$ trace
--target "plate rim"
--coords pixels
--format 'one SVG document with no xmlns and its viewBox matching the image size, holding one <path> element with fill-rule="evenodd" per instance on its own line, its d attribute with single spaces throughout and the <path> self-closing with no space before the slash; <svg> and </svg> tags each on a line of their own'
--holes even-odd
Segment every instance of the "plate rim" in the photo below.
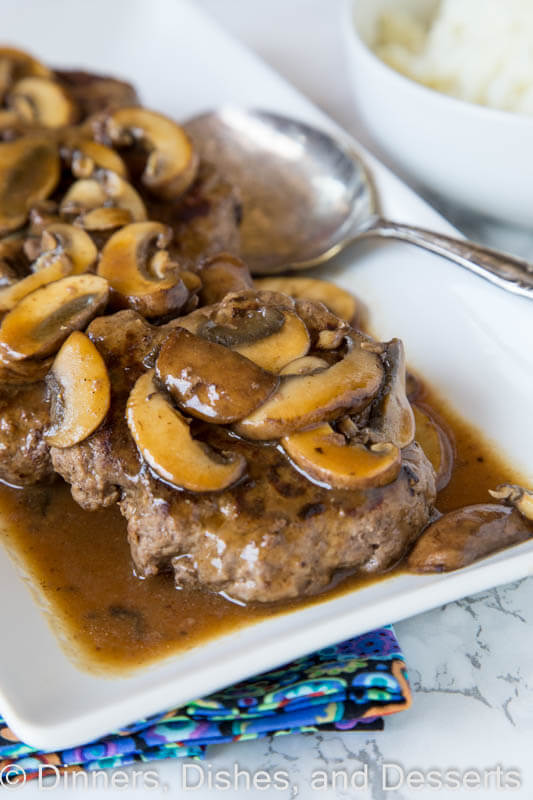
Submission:
<svg viewBox="0 0 533 800">
<path fill-rule="evenodd" d="M 17 703 L 8 698 L 0 684 L 0 708 L 8 725 L 24 740 L 43 750 L 63 749 L 94 739 L 137 718 L 156 712 L 162 703 L 155 698 L 161 698 L 160 686 L 141 689 L 136 696 L 136 713 L 127 712 L 125 699 L 92 712 L 53 721 L 43 722 L 37 713 L 33 716 L 17 708 Z M 382 613 L 386 618 L 382 622 L 390 622 L 391 615 L 398 620 L 464 596 L 465 575 L 469 576 L 468 594 L 495 586 L 493 565 L 500 561 L 502 583 L 533 574 L 533 546 L 526 544 L 513 548 L 513 554 L 502 557 L 499 553 L 477 564 L 443 578 L 438 576 L 421 584 L 420 588 L 433 587 L 435 600 L 421 608 L 413 608 L 420 592 L 413 593 L 411 612 L 399 615 L 388 610 L 395 601 L 394 597 L 383 603 Z M 395 176 L 360 144 L 260 58 L 215 22 L 211 17 L 188 0 L 180 0 L 181 5 L 188 8 L 188 14 L 214 30 L 220 39 L 230 44 L 236 52 L 241 52 L 303 100 L 309 109 L 311 120 L 321 120 L 325 129 L 335 131 L 360 152 L 369 166 L 383 199 L 382 178 L 387 175 L 390 183 L 412 199 L 417 217 L 419 210 L 426 224 L 431 223 L 442 232 L 459 233 L 427 203 Z M 233 665 L 231 683 L 280 664 L 280 658 L 273 655 L 269 659 L 265 643 L 253 652 L 246 664 Z M 305 635 L 309 641 L 309 631 L 301 631 L 284 644 L 283 663 L 311 650 L 310 643 L 304 646 L 302 642 Z M 317 627 L 324 632 L 320 646 L 340 640 L 337 631 L 340 626 L 338 619 L 334 624 L 325 620 Z M 209 679 L 203 678 L 205 688 L 199 693 L 204 694 L 228 684 L 228 679 L 215 676 L 216 664 L 208 670 Z M 162 663 L 146 667 L 145 671 L 148 675 L 161 667 Z M 341 619 L 357 617 L 357 612 L 341 614 Z M 244 630 L 259 628 L 263 623 L 248 625 Z M 302 614 L 317 607 L 312 606 L 297 612 L 288 612 Z M 164 661 L 165 665 L 179 658 L 179 654 Z M 218 643 L 233 636 L 229 634 L 214 641 Z M 194 689 L 187 699 L 198 696 Z M 110 708 L 115 722 L 109 723 Z M 200 645 L 194 650 L 205 651 L 205 646 Z M 356 634 L 358 626 L 354 624 L 352 636 Z M 171 0 L 158 0 L 169 5 Z M 184 694 L 181 703 L 187 702 Z"/>
</svg>

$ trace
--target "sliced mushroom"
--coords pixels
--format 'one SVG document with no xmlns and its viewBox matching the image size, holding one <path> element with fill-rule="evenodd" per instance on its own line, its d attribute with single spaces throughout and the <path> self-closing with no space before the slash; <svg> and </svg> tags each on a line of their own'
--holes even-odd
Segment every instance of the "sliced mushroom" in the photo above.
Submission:
<svg viewBox="0 0 533 800">
<path fill-rule="evenodd" d="M 449 483 L 454 465 L 454 448 L 452 441 L 445 428 L 435 418 L 433 413 L 425 407 L 413 405 L 413 410 L 415 422 L 415 439 L 421 446 L 425 454 L 434 468 L 436 476 L 436 490 L 441 491 Z"/>
<path fill-rule="evenodd" d="M 239 353 L 270 372 L 277 373 L 289 363 L 306 355 L 310 346 L 310 336 L 304 323 L 297 315 L 291 312 L 284 312 L 284 323 L 280 331 L 256 342 L 240 345 L 234 348 Z"/>
<path fill-rule="evenodd" d="M 4 317 L 0 326 L 0 356 L 6 363 L 31 358 L 43 358 L 55 352 L 72 331 L 85 327 L 91 319 L 104 309 L 108 298 L 108 284 L 103 278 L 94 275 L 87 274 L 66 277 L 38 289 L 25 297 Z"/>
<path fill-rule="evenodd" d="M 32 266 L 32 270 L 36 272 L 47 266 L 51 262 L 63 257 L 67 259 L 71 266 L 70 273 L 77 275 L 89 271 L 94 265 L 98 256 L 98 251 L 91 237 L 83 230 L 75 226 L 64 223 L 52 223 L 46 227 L 41 236 L 41 253 L 36 261 Z"/>
<path fill-rule="evenodd" d="M 343 436 L 335 432 L 331 426 L 326 423 L 310 430 L 299 432 L 283 437 L 281 441 L 286 452 L 299 468 L 313 479 L 332 488 L 349 489 L 365 489 L 383 486 L 392 482 L 398 476 L 401 466 L 401 451 L 393 444 L 381 443 L 368 448 L 361 444 L 352 442 L 348 443 Z"/>
<path fill-rule="evenodd" d="M 103 188 L 107 198 L 110 203 L 119 208 L 129 211 L 133 222 L 141 222 L 147 219 L 146 209 L 143 202 L 139 194 L 130 183 L 122 178 L 117 174 L 109 170 L 99 170 L 97 173 L 97 178 Z"/>
<path fill-rule="evenodd" d="M 21 79 L 28 76 L 36 76 L 44 78 L 51 78 L 53 74 L 50 69 L 27 53 L 16 48 L 4 47 L 0 47 L 0 98 L 2 100 L 9 87 Z"/>
<path fill-rule="evenodd" d="M 51 263 L 34 273 L 29 274 L 18 282 L 4 288 L 0 289 L 0 312 L 8 311 L 14 308 L 24 297 L 32 292 L 69 274 L 71 270 L 71 266 L 67 260 L 58 258 Z"/>
<path fill-rule="evenodd" d="M 107 117 L 104 127 L 105 134 L 114 145 L 130 145 L 138 141 L 148 152 L 148 156 L 142 179 L 145 186 L 156 194 L 169 199 L 179 196 L 190 186 L 196 176 L 199 160 L 191 141 L 183 129 L 170 119 L 158 113 L 137 107 L 118 109 Z"/>
<path fill-rule="evenodd" d="M 278 385 L 279 378 L 263 370 L 254 363 L 225 347 L 197 336 L 182 328 L 176 328 L 164 342 L 156 363 L 156 376 L 169 392 L 180 408 L 193 416 L 218 424 L 231 423 L 248 415 L 266 400 Z"/>
<path fill-rule="evenodd" d="M 294 310 L 294 301 L 286 295 L 269 292 L 256 293 L 248 290 L 238 293 L 230 293 L 217 305 L 200 308 L 180 320 L 180 324 L 192 332 L 235 350 L 268 371 L 278 373 L 288 364 L 306 355 L 311 345 L 311 335 L 305 322 Z M 339 343 L 343 341 L 350 328 L 341 322 Z M 333 315 L 322 307 L 328 318 Z"/>
<path fill-rule="evenodd" d="M 330 366 L 328 362 L 321 358 L 316 356 L 303 356 L 305 357 L 298 358 L 291 362 L 281 369 L 279 373 L 281 376 L 286 375 L 307 375 L 322 371 Z"/>
<path fill-rule="evenodd" d="M 533 525 L 529 522 L 517 511 L 506 506 L 491 504 L 481 504 L 466 507 L 447 513 L 429 526 L 416 543 L 407 560 L 407 567 L 410 572 L 422 573 L 446 572 L 464 567 L 483 557 L 502 549 L 525 541 L 533 535 Z"/>
<path fill-rule="evenodd" d="M 274 439 L 340 416 L 345 408 L 355 412 L 360 411 L 368 405 L 379 390 L 383 379 L 383 367 L 377 355 L 361 348 L 359 340 L 353 337 L 349 341 L 349 349 L 344 358 L 326 370 L 317 374 L 282 378 L 279 388 L 270 399 L 249 416 L 236 424 L 235 431 L 246 438 L 262 440 Z"/>
<path fill-rule="evenodd" d="M 180 310 L 189 298 L 189 292 L 180 277 L 178 264 L 171 261 L 166 248 L 172 237 L 172 230 L 160 223 L 154 222 L 132 223 L 122 228 L 111 236 L 102 251 L 97 273 L 108 280 L 115 296 L 115 305 L 122 307 L 129 307 L 149 318 L 162 316 Z"/>
<path fill-rule="evenodd" d="M 298 277 L 268 277 L 254 280 L 254 284 L 258 289 L 284 293 L 295 298 L 302 298 L 322 303 L 332 312 L 349 323 L 353 323 L 358 311 L 358 303 L 351 294 L 330 282 L 314 278 Z"/>
<path fill-rule="evenodd" d="M 19 80 L 13 87 L 8 96 L 8 104 L 25 124 L 32 125 L 38 125 L 50 128 L 59 128 L 70 124 L 75 120 L 77 113 L 76 106 L 63 87 L 55 81 L 48 78 L 37 76 L 31 76 Z"/>
<path fill-rule="evenodd" d="M 72 172 L 75 177 L 80 179 L 91 178 L 98 169 L 102 169 L 113 172 L 127 180 L 127 170 L 123 159 L 112 149 L 99 142 L 71 134 L 66 137 L 61 149 L 61 154 L 70 166 Z"/>
<path fill-rule="evenodd" d="M 59 209 L 62 216 L 75 216 L 83 213 L 89 210 L 102 207 L 108 200 L 106 193 L 100 183 L 95 179 L 80 179 L 73 183 L 69 189 L 64 195 Z"/>
<path fill-rule="evenodd" d="M 129 396 L 126 413 L 128 427 L 142 457 L 156 474 L 172 486 L 194 492 L 221 491 L 240 479 L 246 468 L 246 461 L 240 454 L 225 458 L 191 436 L 189 424 L 180 412 L 172 407 L 163 393 L 158 390 L 154 382 L 154 371 L 150 370 L 139 378 Z"/>
<path fill-rule="evenodd" d="M 415 436 L 415 421 L 413 411 L 406 395 L 405 374 L 405 356 L 403 344 L 399 339 L 393 339 L 385 345 L 386 375 L 381 394 L 372 409 L 368 424 L 368 432 L 370 439 L 374 442 L 391 442 L 402 448 L 411 444 Z"/>
<path fill-rule="evenodd" d="M 203 305 L 209 305 L 221 301 L 229 292 L 239 292 L 253 288 L 253 282 L 247 266 L 240 258 L 229 253 L 220 253 L 204 262 L 201 269 L 202 287 L 200 294 L 200 300 Z"/>
<path fill-rule="evenodd" d="M 84 440 L 98 428 L 109 410 L 111 391 L 110 381 L 103 358 L 91 340 L 83 332 L 75 331 L 64 342 L 54 361 L 49 379 L 52 399 L 52 425 L 46 434 L 47 444 L 60 448 L 70 447 Z"/>
<path fill-rule="evenodd" d="M 0 311 L 6 311 L 12 309 L 22 298 L 41 287 L 57 280 L 69 274 L 82 274 L 91 268 L 97 259 L 98 253 L 92 240 L 85 231 L 70 225 L 61 223 L 56 223 L 48 226 L 42 233 L 40 245 L 40 253 L 31 266 L 32 273 L 12 285 L 0 290 Z"/>
<path fill-rule="evenodd" d="M 24 225 L 31 207 L 48 196 L 56 186 L 60 175 L 60 163 L 56 145 L 48 139 L 37 136 L 26 136 L 14 141 L 0 143 L 0 234 L 14 230 Z"/>
<path fill-rule="evenodd" d="M 201 309 L 180 322 L 190 324 L 190 330 L 213 342 L 232 348 L 257 342 L 278 332 L 284 324 L 285 319 L 281 310 L 271 306 L 262 306 L 258 308 L 246 308 L 242 310 L 230 308 L 227 315 L 228 308 L 217 309 L 214 316 Z"/>
<path fill-rule="evenodd" d="M 521 514 L 529 520 L 533 522 L 533 492 L 515 484 L 501 484 L 494 490 L 489 490 L 489 494 L 496 499 L 501 500 L 517 509 Z"/>
<path fill-rule="evenodd" d="M 131 213 L 125 209 L 110 207 L 100 207 L 86 212 L 79 216 L 75 222 L 80 225 L 87 231 L 108 231 L 117 229 L 131 223 L 132 221 Z"/>
<path fill-rule="evenodd" d="M 200 334 L 213 341 L 223 343 L 269 372 L 277 373 L 285 366 L 293 361 L 306 355 L 310 346 L 310 337 L 304 322 L 294 313 L 267 306 L 262 309 L 251 310 L 243 317 L 237 318 L 229 325 L 222 325 L 208 322 L 200 329 Z"/>
<path fill-rule="evenodd" d="M 75 218 L 75 223 L 84 227 L 89 212 L 105 208 L 113 208 L 120 209 L 123 213 L 122 218 L 128 222 L 141 222 L 146 220 L 147 216 L 144 204 L 140 196 L 132 185 L 113 172 L 100 170 L 91 178 L 83 178 L 76 181 L 68 190 L 62 200 L 60 207 L 60 212 L 63 217 Z"/>
</svg>

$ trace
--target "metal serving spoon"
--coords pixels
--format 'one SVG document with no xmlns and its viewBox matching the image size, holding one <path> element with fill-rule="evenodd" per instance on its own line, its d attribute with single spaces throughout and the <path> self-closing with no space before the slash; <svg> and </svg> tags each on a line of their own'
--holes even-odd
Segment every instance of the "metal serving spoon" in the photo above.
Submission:
<svg viewBox="0 0 533 800">
<path fill-rule="evenodd" d="M 483 246 L 419 228 L 386 220 L 379 215 L 374 191 L 365 165 L 349 146 L 308 125 L 274 113 L 228 107 L 195 118 L 185 125 L 204 157 L 214 160 L 220 168 L 241 189 L 243 205 L 242 255 L 254 274 L 263 274 L 310 267 L 327 261 L 348 245 L 365 238 L 376 237 L 397 239 L 411 243 L 445 257 L 496 285 L 515 294 L 533 298 L 533 266 L 525 261 Z"/>
</svg>

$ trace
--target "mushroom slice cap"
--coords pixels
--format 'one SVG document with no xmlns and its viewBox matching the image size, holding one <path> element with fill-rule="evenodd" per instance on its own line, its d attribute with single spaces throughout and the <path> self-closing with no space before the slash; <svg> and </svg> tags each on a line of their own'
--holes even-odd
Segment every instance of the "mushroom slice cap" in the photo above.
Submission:
<svg viewBox="0 0 533 800">
<path fill-rule="evenodd" d="M 74 215 L 103 206 L 107 200 L 106 194 L 100 183 L 95 178 L 80 178 L 72 184 L 61 200 L 60 209 L 60 215 Z"/>
<path fill-rule="evenodd" d="M 74 276 L 68 276 L 47 285 L 26 296 L 4 317 L 0 326 L 0 356 L 6 361 L 15 361 L 30 358 L 42 358 L 54 353 L 72 331 L 82 328 L 106 306 L 108 297 L 108 284 L 103 278 L 90 274 Z"/>
<path fill-rule="evenodd" d="M 50 69 L 26 52 L 15 48 L 7 47 L 0 47 L 0 99 L 4 99 L 5 94 L 12 85 L 19 80 L 24 77 L 33 75 L 51 79 L 54 75 Z"/>
<path fill-rule="evenodd" d="M 104 208 L 117 208 L 128 214 L 128 222 L 145 221 L 147 217 L 145 206 L 140 196 L 132 185 L 116 174 L 108 170 L 98 170 L 94 177 L 88 178 L 81 178 L 74 182 L 62 199 L 60 206 L 60 214 L 65 217 L 78 216 L 78 221 L 83 225 L 85 216 L 89 211 Z"/>
<path fill-rule="evenodd" d="M 235 429 L 238 434 L 250 439 L 261 440 L 274 439 L 337 417 L 346 409 L 356 412 L 366 407 L 378 392 L 383 380 L 383 368 L 380 360 L 376 354 L 362 349 L 357 338 L 352 338 L 347 354 L 339 362 L 317 374 L 285 377 L 281 380 L 279 388 L 267 401 L 248 417 L 236 424 Z"/>
<path fill-rule="evenodd" d="M 154 193 L 170 199 L 182 194 L 191 184 L 196 176 L 199 160 L 191 141 L 183 128 L 169 118 L 155 112 L 138 107 L 120 108 L 107 118 L 105 125 L 106 133 L 114 144 L 130 144 L 135 141 L 140 142 L 149 152 L 148 158 L 142 177 L 142 182 Z"/>
<path fill-rule="evenodd" d="M 283 311 L 284 321 L 282 327 L 277 331 L 262 339 L 236 346 L 232 349 L 249 359 L 264 369 L 277 374 L 288 364 L 306 355 L 310 346 L 310 336 L 304 322 L 293 312 Z"/>
<path fill-rule="evenodd" d="M 112 171 L 108 170 L 100 170 L 97 174 L 98 179 L 102 186 L 107 196 L 114 206 L 129 211 L 133 222 L 141 222 L 147 220 L 147 215 L 145 206 L 139 194 L 133 186 L 119 175 Z"/>
<path fill-rule="evenodd" d="M 111 236 L 102 251 L 97 271 L 99 275 L 107 280 L 117 299 L 118 304 L 130 307 L 147 317 L 158 317 L 180 309 L 189 297 L 189 292 L 179 276 L 178 265 L 168 260 L 168 253 L 165 249 L 172 235 L 171 229 L 158 222 L 143 222 L 126 225 Z M 161 278 L 161 264 L 168 268 Z"/>
<path fill-rule="evenodd" d="M 60 448 L 70 447 L 84 440 L 96 430 L 105 418 L 110 405 L 111 389 L 109 377 L 103 358 L 91 340 L 83 332 L 75 331 L 64 342 L 55 359 L 51 369 L 50 384 L 53 399 L 52 406 L 52 418 L 56 417 L 52 426 L 46 433 L 47 444 Z"/>
<path fill-rule="evenodd" d="M 14 308 L 25 296 L 47 284 L 51 283 L 62 278 L 71 272 L 71 266 L 67 259 L 63 258 L 56 258 L 54 261 L 36 272 L 28 275 L 16 283 L 4 288 L 0 288 L 0 312 L 8 311 Z"/>
<path fill-rule="evenodd" d="M 132 222 L 132 217 L 130 212 L 125 209 L 105 206 L 86 211 L 76 219 L 76 224 L 80 226 L 87 231 L 107 231 L 122 227 Z"/>
<path fill-rule="evenodd" d="M 4 46 L 0 48 L 0 62 L 9 62 L 9 63 L 17 81 L 22 77 L 32 75 L 51 78 L 53 74 L 51 70 L 42 63 L 25 51 L 12 47 Z"/>
<path fill-rule="evenodd" d="M 227 424 L 247 416 L 267 399 L 278 385 L 279 379 L 242 356 L 223 346 L 194 335 L 183 328 L 178 328 L 168 336 L 162 346 L 156 364 L 156 376 L 172 396 L 180 408 L 193 416 L 218 424 Z"/>
<path fill-rule="evenodd" d="M 41 236 L 41 248 L 43 252 L 32 267 L 35 272 L 39 271 L 44 266 L 52 260 L 64 256 L 71 265 L 71 273 L 77 275 L 89 271 L 94 265 L 98 256 L 98 251 L 91 237 L 83 230 L 78 227 L 65 223 L 53 223 L 46 226 Z"/>
<path fill-rule="evenodd" d="M 449 482 L 452 473 L 454 461 L 454 449 L 452 441 L 443 426 L 437 421 L 429 410 L 418 405 L 412 405 L 415 422 L 415 439 L 420 445 L 435 470 L 437 491 L 441 491 Z"/>
<path fill-rule="evenodd" d="M 272 306 L 265 306 L 257 308 L 247 309 L 242 313 L 235 314 L 232 308 L 228 317 L 219 306 L 213 317 L 209 309 L 198 309 L 182 320 L 184 327 L 190 325 L 191 332 L 197 333 L 210 341 L 232 348 L 256 342 L 264 339 L 280 330 L 285 321 L 282 311 Z"/>
<path fill-rule="evenodd" d="M 32 273 L 16 283 L 5 289 L 0 289 L 0 311 L 10 310 L 25 296 L 45 285 L 55 281 L 69 274 L 83 274 L 95 263 L 98 253 L 92 239 L 82 230 L 73 226 L 61 223 L 55 223 L 47 226 L 42 234 L 40 247 L 42 252 L 31 266 Z"/>
<path fill-rule="evenodd" d="M 127 180 L 127 171 L 124 161 L 113 149 L 91 139 L 73 135 L 67 138 L 61 149 L 62 156 L 69 162 L 73 175 L 78 179 L 90 178 L 98 168 L 111 171 Z"/>
<path fill-rule="evenodd" d="M 241 478 L 246 468 L 246 460 L 239 454 L 225 460 L 211 449 L 191 436 L 190 427 L 185 417 L 171 405 L 163 393 L 158 390 L 154 382 L 154 371 L 150 370 L 138 379 L 129 396 L 126 413 L 128 427 L 142 457 L 156 474 L 172 486 L 194 492 L 207 492 L 223 490 Z"/>
<path fill-rule="evenodd" d="M 299 358 L 296 359 L 285 366 L 279 372 L 280 376 L 287 375 L 307 375 L 322 371 L 330 366 L 325 360 L 317 356 L 310 355 Z"/>
<path fill-rule="evenodd" d="M 516 510 L 503 505 L 481 504 L 464 507 L 447 513 L 428 526 L 421 535 L 407 559 L 406 567 L 410 572 L 421 573 L 441 573 L 465 567 L 479 559 L 502 549 L 529 540 L 533 534 L 533 526 Z"/>
<path fill-rule="evenodd" d="M 71 124 L 75 119 L 77 112 L 76 106 L 63 88 L 55 81 L 45 77 L 31 76 L 19 80 L 9 93 L 8 103 L 23 121 L 28 124 L 39 125 L 50 128 L 58 128 Z"/>
<path fill-rule="evenodd" d="M 390 443 L 380 443 L 369 448 L 359 443 L 348 443 L 344 437 L 334 431 L 330 424 L 325 423 L 315 428 L 291 434 L 282 438 L 282 445 L 295 464 L 311 478 L 332 488 L 349 489 L 368 489 L 387 485 L 396 479 L 401 469 L 401 456 L 399 448 Z"/>
<path fill-rule="evenodd" d="M 368 433 L 373 442 L 387 441 L 392 442 L 402 449 L 412 443 L 415 437 L 415 421 L 413 411 L 406 394 L 406 377 L 405 354 L 403 344 L 400 339 L 393 339 L 385 345 L 386 374 L 380 397 L 373 408 L 368 423 Z"/>
<path fill-rule="evenodd" d="M 300 277 L 268 277 L 254 280 L 254 284 L 259 290 L 263 290 L 284 293 L 292 297 L 321 302 L 332 312 L 342 319 L 352 324 L 358 313 L 358 305 L 356 300 L 350 293 L 330 282 L 314 278 Z"/>
<path fill-rule="evenodd" d="M 521 514 L 529 520 L 533 521 L 533 492 L 515 484 L 501 484 L 494 490 L 488 490 L 492 497 L 503 501 L 517 509 Z"/>
<path fill-rule="evenodd" d="M 40 136 L 25 136 L 14 141 L 0 143 L 0 235 L 13 230 L 24 225 L 31 207 L 49 196 L 58 182 L 60 174 L 60 161 L 56 145 L 48 139 Z"/>
</svg>

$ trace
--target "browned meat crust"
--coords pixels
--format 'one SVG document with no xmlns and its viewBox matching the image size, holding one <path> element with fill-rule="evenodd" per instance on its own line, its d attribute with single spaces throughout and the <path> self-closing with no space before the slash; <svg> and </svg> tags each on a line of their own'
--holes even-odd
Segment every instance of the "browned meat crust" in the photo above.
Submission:
<svg viewBox="0 0 533 800">
<path fill-rule="evenodd" d="M 404 452 L 404 468 L 395 482 L 385 487 L 361 492 L 324 489 L 313 484 L 291 467 L 286 458 L 275 447 L 254 445 L 241 441 L 231 448 L 248 456 L 249 472 L 246 481 L 218 495 L 193 496 L 172 490 L 144 471 L 136 486 L 126 489 L 119 505 L 128 522 L 128 533 L 133 558 L 139 573 L 149 575 L 173 565 L 177 585 L 202 585 L 225 592 L 241 600 L 274 601 L 315 593 L 325 588 L 339 569 L 356 569 L 363 572 L 383 572 L 398 562 L 413 543 L 428 520 L 434 488 L 432 471 L 420 447 L 415 443 Z"/>
<path fill-rule="evenodd" d="M 139 100 L 135 89 L 130 83 L 106 76 L 79 70 L 56 70 L 54 75 L 69 93 L 79 108 L 81 119 L 106 110 L 112 108 L 138 105 Z"/>
<path fill-rule="evenodd" d="M 45 398 L 45 384 L 41 382 L 22 386 L 3 386 L 0 395 L 0 480 L 16 486 L 32 484 L 49 478 L 53 472 L 48 447 L 44 439 L 44 433 L 49 424 L 48 404 Z"/>
<path fill-rule="evenodd" d="M 224 251 L 238 255 L 240 244 L 239 228 L 241 215 L 241 207 L 238 193 L 234 187 L 218 173 L 215 167 L 204 162 L 200 166 L 198 177 L 189 190 L 180 198 L 173 202 L 159 200 L 152 196 L 144 196 L 149 217 L 170 225 L 174 231 L 173 254 L 182 266 L 190 269 L 196 268 L 201 260 Z"/>
</svg>

